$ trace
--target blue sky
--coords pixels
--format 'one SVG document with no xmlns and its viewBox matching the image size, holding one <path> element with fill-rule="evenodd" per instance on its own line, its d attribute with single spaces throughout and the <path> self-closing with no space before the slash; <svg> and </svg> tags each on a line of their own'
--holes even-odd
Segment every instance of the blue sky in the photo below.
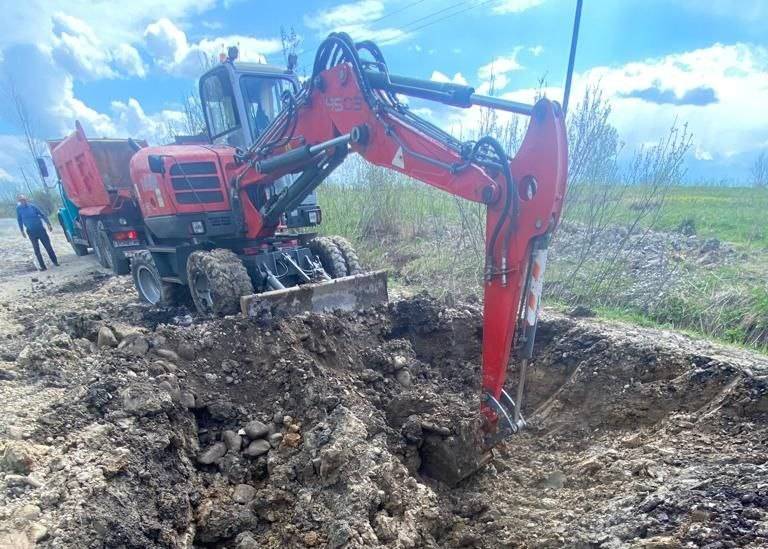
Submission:
<svg viewBox="0 0 768 549">
<path fill-rule="evenodd" d="M 366 0 L 352 1 L 138 0 L 127 2 L 99 0 L 34 0 L 6 7 L 0 25 L 0 87 L 11 87 L 22 97 L 38 138 L 59 137 L 72 129 L 77 118 L 91 136 L 141 137 L 158 143 L 181 115 L 182 99 L 192 88 L 201 69 L 200 54 L 217 55 L 227 44 L 238 43 L 244 58 L 281 64 L 280 27 L 293 28 L 301 36 L 300 65 L 308 70 L 318 42 L 331 30 L 345 30 L 358 39 L 370 38 L 381 44 L 392 72 L 418 77 L 456 81 L 487 90 L 490 73 L 494 73 L 499 96 L 530 100 L 540 78 L 545 76 L 548 95 L 560 99 L 575 0 Z M 599 83 L 613 104 L 612 122 L 618 128 L 627 152 L 656 141 L 676 119 L 689 124 L 695 144 L 687 164 L 692 178 L 746 180 L 752 159 L 768 144 L 768 0 L 585 0 L 575 78 L 574 99 L 590 84 Z M 18 181 L 19 168 L 30 165 L 6 101 L 0 112 L 0 183 Z M 472 125 L 476 112 L 446 114 L 444 109 L 422 112 L 446 126 Z"/>
</svg>

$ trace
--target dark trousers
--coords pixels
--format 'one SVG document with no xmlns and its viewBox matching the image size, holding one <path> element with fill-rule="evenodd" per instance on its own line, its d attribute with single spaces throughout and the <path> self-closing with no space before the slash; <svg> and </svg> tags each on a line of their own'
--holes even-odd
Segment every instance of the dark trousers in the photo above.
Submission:
<svg viewBox="0 0 768 549">
<path fill-rule="evenodd" d="M 40 249 L 40 243 L 42 242 L 51 261 L 54 265 L 58 265 L 57 257 L 52 247 L 49 236 L 44 227 L 40 227 L 39 229 L 28 229 L 27 233 L 32 243 L 35 255 L 41 268 L 44 269 L 46 268 Z"/>
</svg>

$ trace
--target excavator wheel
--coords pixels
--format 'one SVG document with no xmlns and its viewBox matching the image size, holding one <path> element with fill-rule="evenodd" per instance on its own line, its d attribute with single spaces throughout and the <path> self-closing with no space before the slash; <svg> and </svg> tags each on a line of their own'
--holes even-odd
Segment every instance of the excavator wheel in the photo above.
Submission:
<svg viewBox="0 0 768 549">
<path fill-rule="evenodd" d="M 217 249 L 210 251 L 197 251 L 190 254 L 187 263 L 187 275 L 191 295 L 198 312 L 205 315 L 221 316 L 235 314 L 240 311 L 240 297 L 254 293 L 253 285 L 245 267 L 239 258 L 232 251 L 223 249 Z"/>
<path fill-rule="evenodd" d="M 351 243 L 346 238 L 339 236 L 331 236 L 330 238 L 341 252 L 345 261 L 348 275 L 355 275 L 364 273 L 365 271 L 362 266 L 355 250 Z"/>
<path fill-rule="evenodd" d="M 346 262 L 342 251 L 331 237 L 316 237 L 309 241 L 308 246 L 310 250 L 320 261 L 324 270 L 333 279 L 345 277 L 349 274 Z"/>
<path fill-rule="evenodd" d="M 188 300 L 185 287 L 181 285 L 163 281 L 150 252 L 146 250 L 141 250 L 134 255 L 130 263 L 130 269 L 134 284 L 141 301 L 163 307 L 173 307 L 182 304 Z"/>
</svg>

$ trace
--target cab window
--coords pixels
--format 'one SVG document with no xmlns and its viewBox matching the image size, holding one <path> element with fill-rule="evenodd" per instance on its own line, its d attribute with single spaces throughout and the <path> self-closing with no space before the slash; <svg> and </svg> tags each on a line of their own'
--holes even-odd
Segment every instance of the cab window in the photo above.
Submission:
<svg viewBox="0 0 768 549">
<path fill-rule="evenodd" d="M 205 77 L 201 83 L 201 94 L 207 123 L 211 139 L 214 139 L 238 127 L 239 123 L 233 90 L 227 75 L 224 71 L 217 71 Z"/>
<path fill-rule="evenodd" d="M 271 122 L 281 109 L 282 105 L 281 99 L 283 91 L 288 90 L 293 91 L 293 84 L 289 79 L 258 76 L 243 76 L 240 80 L 252 141 L 256 140 Z"/>
</svg>

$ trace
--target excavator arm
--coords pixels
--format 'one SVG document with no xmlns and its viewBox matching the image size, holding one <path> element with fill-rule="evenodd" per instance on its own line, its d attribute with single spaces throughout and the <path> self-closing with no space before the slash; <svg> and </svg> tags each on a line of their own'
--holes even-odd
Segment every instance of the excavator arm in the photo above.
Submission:
<svg viewBox="0 0 768 549">
<path fill-rule="evenodd" d="M 246 212 L 248 236 L 255 238 L 273 233 L 283 211 L 289 211 L 314 189 L 351 153 L 357 153 L 371 163 L 390 169 L 467 200 L 485 204 L 487 213 L 483 332 L 481 410 L 486 422 L 486 444 L 491 447 L 499 438 L 518 431 L 525 424 L 520 412 L 523 377 L 514 400 L 504 389 L 510 354 L 516 347 L 525 367 L 531 354 L 540 303 L 541 287 L 549 239 L 559 220 L 566 189 L 567 169 L 567 148 L 564 114 L 559 104 L 544 98 L 532 106 L 476 95 L 471 87 L 390 76 L 380 50 L 370 42 L 354 43 L 346 34 L 332 34 L 319 48 L 312 77 L 296 96 L 286 95 L 284 109 L 255 145 L 241 155 L 243 166 L 232 184 L 244 196 L 250 186 L 268 184 L 287 174 L 296 174 L 293 184 L 258 207 L 243 197 L 240 201 Z M 530 123 L 519 151 L 511 159 L 493 137 L 484 137 L 472 142 L 462 142 L 414 114 L 398 97 L 399 93 L 466 108 L 477 104 L 530 116 Z"/>
</svg>

